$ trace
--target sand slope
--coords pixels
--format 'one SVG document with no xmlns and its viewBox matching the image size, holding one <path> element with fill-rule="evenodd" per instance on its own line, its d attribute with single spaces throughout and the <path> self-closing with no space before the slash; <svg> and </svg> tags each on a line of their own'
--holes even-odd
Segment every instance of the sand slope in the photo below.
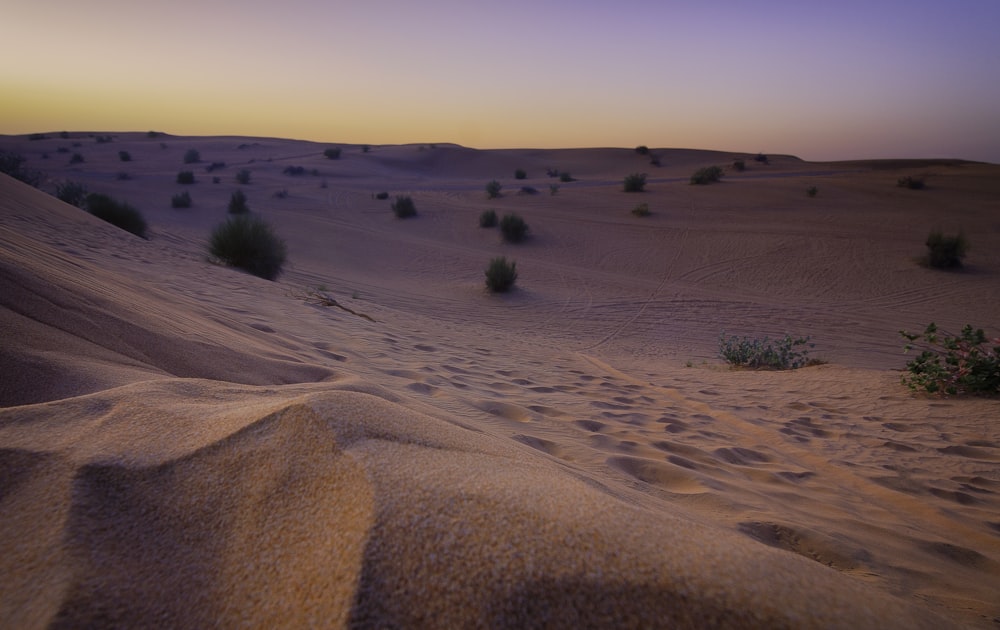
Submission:
<svg viewBox="0 0 1000 630">
<path fill-rule="evenodd" d="M 996 400 L 942 400 L 914 396 L 898 384 L 901 348 L 894 331 L 935 320 L 954 328 L 968 321 L 997 331 L 1000 296 L 995 165 L 817 165 L 779 156 L 708 188 L 686 186 L 691 169 L 734 157 L 709 152 L 658 150 L 663 166 L 655 170 L 629 149 L 479 152 L 453 146 L 347 148 L 338 162 L 322 158 L 323 145 L 266 139 L 130 136 L 90 149 L 84 166 L 55 165 L 61 140 L 6 140 L 53 180 L 74 179 L 137 204 L 151 223 L 151 240 L 138 239 L 6 177 L 0 177 L 0 366 L 0 480 L 1 618 L 6 625 L 510 626 L 940 627 L 949 624 L 989 627 L 1000 614 L 1000 442 Z M 203 248 L 210 227 L 223 219 L 235 169 L 251 168 L 250 203 L 289 242 L 290 267 L 277 284 L 208 263 Z M 828 364 L 791 373 L 729 372 L 713 356 L 722 329 L 741 334 L 811 333 Z M 945 277 L 913 264 L 928 228 L 962 225 L 973 241 L 969 273 Z M 191 210 L 168 207 L 184 149 L 198 147 L 205 162 L 226 161 L 217 185 L 200 168 Z M 530 242 L 514 247 L 475 225 L 480 210 L 521 213 L 533 228 Z M 482 291 L 482 267 L 498 253 L 518 259 L 520 289 L 502 298 Z M 371 193 L 413 194 L 420 216 L 400 222 Z M 317 284 L 365 318 L 300 299 Z M 650 191 L 636 197 L 619 192 L 623 173 L 650 171 Z M 932 172 L 926 192 L 895 188 L 898 173 Z M 546 167 L 570 171 L 577 179 L 549 195 Z M 505 184 L 505 196 L 487 201 L 482 186 L 494 176 Z M 641 221 L 628 212 L 639 201 L 649 202 L 654 215 Z M 286 176 L 289 163 L 317 170 L 319 175 Z M 804 197 L 806 184 L 821 188 L 816 200 Z M 134 162 L 116 162 L 120 149 L 131 151 Z M 526 168 L 529 179 L 515 182 L 513 168 Z"/>
</svg>

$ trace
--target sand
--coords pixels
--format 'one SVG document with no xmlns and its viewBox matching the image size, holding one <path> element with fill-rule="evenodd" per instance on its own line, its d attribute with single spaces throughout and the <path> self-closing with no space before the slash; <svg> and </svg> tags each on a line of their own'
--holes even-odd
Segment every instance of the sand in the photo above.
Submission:
<svg viewBox="0 0 1000 630">
<path fill-rule="evenodd" d="M 98 626 L 473 627 L 996 627 L 1000 613 L 1000 402 L 917 396 L 900 384 L 902 328 L 918 330 L 931 320 L 955 331 L 967 322 L 1000 334 L 1000 166 L 946 161 L 815 163 L 774 155 L 766 165 L 736 154 L 658 148 L 659 168 L 629 149 L 479 151 L 446 144 L 342 148 L 341 160 L 326 160 L 321 144 L 277 139 L 156 137 L 118 132 L 109 144 L 77 132 L 67 138 L 0 137 L 0 148 L 17 151 L 46 176 L 40 191 L 0 175 L 0 572 L 0 625 L 17 628 Z M 289 264 L 276 283 L 207 261 L 207 234 L 223 220 L 241 168 L 253 171 L 245 190 L 252 211 L 269 221 L 289 246 Z M 721 332 L 742 335 L 810 335 L 824 364 L 789 372 L 732 371 L 716 356 Z M 149 241 L 134 237 L 46 194 L 68 179 L 140 207 L 151 226 Z M 929 229 L 964 230 L 972 243 L 966 272 L 950 275 L 916 265 Z M 497 231 L 477 227 L 486 209 L 521 214 L 532 230 L 525 244 L 503 244 Z M 516 260 L 520 276 L 512 294 L 491 296 L 483 287 L 483 268 L 497 254 Z M 744 157 L 748 168 L 706 188 L 686 184 L 695 168 Z M 419 216 L 399 221 L 375 192 L 412 195 Z M 633 171 L 649 173 L 647 193 L 625 194 L 620 182 Z M 927 174 L 922 192 L 895 187 L 898 176 Z M 305 299 L 319 287 L 351 312 Z M 575 177 L 552 194 L 546 168 Z M 171 209 L 170 196 L 188 189 L 194 207 Z M 505 185 L 500 199 L 486 199 L 485 184 L 493 178 Z M 195 170 L 199 183 L 184 188 L 174 178 L 183 169 Z M 194 147 L 204 162 L 185 167 L 182 157 Z M 653 215 L 638 219 L 630 210 L 647 202 Z M 306 176 L 283 175 L 290 164 L 306 167 Z M 86 156 L 75 166 L 61 147 Z"/>
</svg>

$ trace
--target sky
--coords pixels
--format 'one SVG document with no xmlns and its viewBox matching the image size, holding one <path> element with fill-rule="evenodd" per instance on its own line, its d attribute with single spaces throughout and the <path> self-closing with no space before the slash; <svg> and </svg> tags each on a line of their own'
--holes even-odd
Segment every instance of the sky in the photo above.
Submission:
<svg viewBox="0 0 1000 630">
<path fill-rule="evenodd" d="M 792 154 L 808 160 L 950 157 L 1000 163 L 1000 0 L 706 0 L 504 0 L 171 0 L 0 0 L 0 134 L 63 131 L 160 131 L 182 135 L 245 135 L 363 144 L 452 142 L 476 148 L 667 147 Z"/>
</svg>

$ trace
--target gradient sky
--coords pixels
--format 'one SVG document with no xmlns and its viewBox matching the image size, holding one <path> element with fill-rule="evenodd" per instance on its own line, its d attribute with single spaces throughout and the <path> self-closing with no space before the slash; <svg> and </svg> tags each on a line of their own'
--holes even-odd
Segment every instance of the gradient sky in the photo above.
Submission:
<svg viewBox="0 0 1000 630">
<path fill-rule="evenodd" d="M 823 0 L 659 0 L 508 0 L 504 2 L 465 0 L 0 0 L 0 134 L 52 131 L 164 131 L 175 134 L 272 136 L 347 143 L 453 142 L 479 148 L 618 146 L 678 147 L 793 154 L 809 160 L 894 157 L 951 157 L 1000 162 L 1000 0 Z"/>
</svg>

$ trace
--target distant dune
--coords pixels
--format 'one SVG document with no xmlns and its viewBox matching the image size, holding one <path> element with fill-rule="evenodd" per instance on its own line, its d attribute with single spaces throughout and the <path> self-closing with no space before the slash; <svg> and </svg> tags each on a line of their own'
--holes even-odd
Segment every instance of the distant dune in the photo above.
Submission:
<svg viewBox="0 0 1000 630">
<path fill-rule="evenodd" d="M 0 174 L 0 571 L 0 625 L 7 627 L 86 626 L 883 628 L 995 627 L 1000 615 L 1000 429 L 997 399 L 916 396 L 901 384 L 902 329 L 918 330 L 931 321 L 955 331 L 967 322 L 1000 335 L 1000 166 L 951 160 L 806 162 L 792 156 L 655 148 L 476 150 L 448 144 L 365 147 L 265 138 L 151 136 L 145 133 L 54 133 L 42 139 L 0 136 L 0 149 L 25 157 L 24 167 L 40 174 L 40 190 Z M 273 283 L 209 261 L 205 244 L 237 188 L 287 245 L 285 272 Z M 810 335 L 822 364 L 788 372 L 731 370 L 717 355 L 721 335 Z M 139 208 L 149 224 L 149 240 L 134 236 L 50 195 L 69 180 Z M 964 231 L 972 244 L 962 273 L 935 272 L 916 263 L 932 230 Z M 530 227 L 528 240 L 512 245 L 477 220 L 490 210 L 521 215 Z M 516 261 L 519 275 L 514 291 L 495 296 L 484 289 L 484 268 L 497 255 Z M 714 164 L 725 169 L 720 184 L 690 186 L 693 171 Z M 397 220 L 389 205 L 400 194 L 412 197 L 418 216 Z M 646 192 L 623 193 L 623 178 L 645 172 Z M 925 177 L 923 191 L 897 187 L 902 176 Z M 189 192 L 191 208 L 172 208 L 171 197 Z M 196 184 L 177 184 L 181 170 L 193 171 Z M 484 186 L 495 179 L 502 195 L 489 199 Z"/>
</svg>

